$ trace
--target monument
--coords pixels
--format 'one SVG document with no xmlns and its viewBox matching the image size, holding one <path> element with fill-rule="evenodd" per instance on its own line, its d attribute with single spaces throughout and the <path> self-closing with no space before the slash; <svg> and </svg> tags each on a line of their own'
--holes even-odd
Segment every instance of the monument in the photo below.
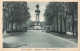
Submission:
<svg viewBox="0 0 80 51">
<path fill-rule="evenodd" d="M 40 12 L 39 8 L 39 4 L 37 4 L 36 7 L 37 9 L 35 11 L 36 15 L 36 19 L 34 27 L 34 29 L 38 30 L 41 29 L 39 18 Z"/>
</svg>

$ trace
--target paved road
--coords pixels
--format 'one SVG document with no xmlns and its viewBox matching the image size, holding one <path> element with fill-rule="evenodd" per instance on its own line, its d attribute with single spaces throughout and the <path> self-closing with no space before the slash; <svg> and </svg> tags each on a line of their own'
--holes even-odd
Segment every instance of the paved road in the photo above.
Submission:
<svg viewBox="0 0 80 51">
<path fill-rule="evenodd" d="M 77 43 L 74 42 L 60 37 L 56 36 L 53 35 L 42 31 L 32 30 L 28 30 L 30 31 L 23 33 L 25 32 L 19 33 L 14 33 L 16 34 L 13 33 L 6 36 L 4 36 L 4 38 L 3 42 L 9 44 L 10 48 L 11 47 L 24 48 L 22 47 L 27 48 L 65 48 L 69 47 L 67 48 L 73 47 L 77 47 Z"/>
</svg>

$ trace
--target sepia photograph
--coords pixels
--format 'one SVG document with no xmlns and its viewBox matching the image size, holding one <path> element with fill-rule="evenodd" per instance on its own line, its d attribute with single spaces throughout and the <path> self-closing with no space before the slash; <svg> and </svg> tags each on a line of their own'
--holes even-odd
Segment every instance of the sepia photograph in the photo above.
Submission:
<svg viewBox="0 0 80 51">
<path fill-rule="evenodd" d="M 3 6 L 2 15 L 3 13 L 2 17 L 3 27 L 2 29 L 3 33 L 2 31 L 3 39 L 2 38 L 3 42 L 2 41 L 3 48 L 78 48 L 78 2 L 34 2 L 18 1 L 3 1 L 2 8 Z"/>
</svg>

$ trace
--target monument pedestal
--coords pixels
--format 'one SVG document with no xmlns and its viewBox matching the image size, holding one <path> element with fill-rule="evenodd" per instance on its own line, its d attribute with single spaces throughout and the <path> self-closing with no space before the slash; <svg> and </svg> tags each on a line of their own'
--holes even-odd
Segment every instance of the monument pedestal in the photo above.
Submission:
<svg viewBox="0 0 80 51">
<path fill-rule="evenodd" d="M 41 30 L 40 21 L 37 25 L 37 23 L 35 23 L 34 28 L 36 30 Z"/>
</svg>

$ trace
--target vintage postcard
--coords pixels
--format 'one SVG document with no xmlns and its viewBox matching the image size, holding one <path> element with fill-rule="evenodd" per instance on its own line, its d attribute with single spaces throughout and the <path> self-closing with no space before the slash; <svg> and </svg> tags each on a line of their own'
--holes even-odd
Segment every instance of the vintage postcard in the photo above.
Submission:
<svg viewBox="0 0 80 51">
<path fill-rule="evenodd" d="M 79 30 L 79 18 L 80 20 L 79 16 L 80 16 L 79 10 L 80 12 L 80 6 L 79 8 L 80 1 L 78 0 L 69 0 L 71 1 L 67 0 L 43 0 L 45 1 L 41 0 L 1 0 L 0 3 L 0 25 L 1 23 L 0 28 L 1 26 L 0 33 L 0 51 L 80 51 L 80 41 L 79 37 L 80 39 Z"/>
</svg>

